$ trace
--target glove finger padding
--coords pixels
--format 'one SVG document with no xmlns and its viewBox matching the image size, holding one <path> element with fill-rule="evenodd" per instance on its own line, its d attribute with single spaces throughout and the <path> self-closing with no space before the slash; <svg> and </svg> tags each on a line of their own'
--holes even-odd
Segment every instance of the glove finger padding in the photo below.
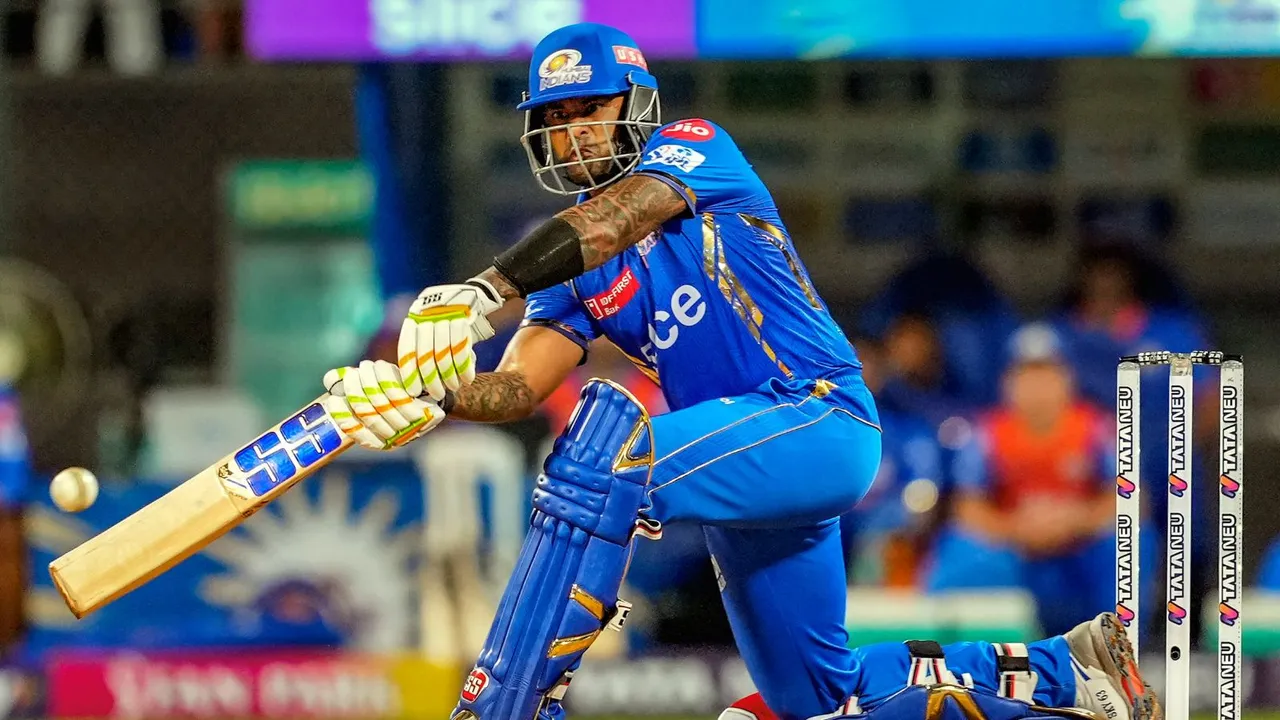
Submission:
<svg viewBox="0 0 1280 720">
<path fill-rule="evenodd" d="M 340 397 L 345 397 L 345 391 L 343 387 L 342 379 L 345 374 L 349 372 L 354 372 L 358 369 L 349 366 L 345 367 L 332 369 L 326 372 L 322 379 L 322 384 L 328 393 Z"/>
<path fill-rule="evenodd" d="M 415 327 L 417 360 L 422 379 L 425 394 L 437 402 L 443 400 L 446 388 L 441 379 L 443 370 L 440 366 L 440 349 L 436 341 L 436 323 L 428 321 L 417 322 Z"/>
<path fill-rule="evenodd" d="M 422 418 L 420 406 L 423 402 L 410 396 L 404 386 L 396 367 L 384 361 L 378 361 L 373 364 L 376 381 L 392 409 L 391 414 L 395 415 L 395 419 L 387 417 L 389 423 L 402 431 Z"/>
<path fill-rule="evenodd" d="M 346 400 L 354 413 L 357 420 L 385 442 L 396 434 L 396 430 L 389 425 L 381 416 L 368 397 L 365 396 L 361 380 L 361 373 L 357 371 L 345 373 L 343 377 L 343 381 Z"/>
<path fill-rule="evenodd" d="M 434 324 L 435 357 L 441 381 L 447 390 L 456 391 L 459 387 L 450 335 L 451 321 L 441 321 Z"/>
<path fill-rule="evenodd" d="M 407 317 L 403 322 L 398 341 L 397 358 L 397 366 L 406 392 L 412 397 L 418 397 L 425 391 L 417 353 L 417 322 Z"/>
<path fill-rule="evenodd" d="M 325 408 L 341 430 L 361 446 L 374 450 L 385 450 L 387 445 L 359 421 L 343 396 L 331 394 L 322 401 Z M 340 381 L 337 387 L 341 388 Z"/>
<path fill-rule="evenodd" d="M 381 379 L 376 370 L 376 365 L 374 361 L 362 360 L 359 366 L 360 381 L 364 395 L 381 418 L 397 433 L 407 428 L 410 422 L 394 408 L 393 404 L 383 389 Z"/>
<path fill-rule="evenodd" d="M 469 384 L 474 380 L 476 372 L 475 352 L 472 335 L 474 326 L 463 319 L 455 319 L 450 322 L 450 335 L 453 360 L 456 375 L 460 387 Z"/>
</svg>

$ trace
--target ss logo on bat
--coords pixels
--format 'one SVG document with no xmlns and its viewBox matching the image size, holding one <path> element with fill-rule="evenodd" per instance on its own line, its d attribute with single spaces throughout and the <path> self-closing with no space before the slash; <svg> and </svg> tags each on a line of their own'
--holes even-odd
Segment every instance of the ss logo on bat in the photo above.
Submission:
<svg viewBox="0 0 1280 720">
<path fill-rule="evenodd" d="M 223 477 L 223 480 L 247 487 L 255 496 L 261 497 L 282 483 L 294 477 L 300 469 L 308 468 L 340 447 L 343 437 L 319 403 L 314 403 L 287 419 L 275 430 L 268 431 L 251 443 L 234 454 L 233 462 L 241 477 Z"/>
</svg>

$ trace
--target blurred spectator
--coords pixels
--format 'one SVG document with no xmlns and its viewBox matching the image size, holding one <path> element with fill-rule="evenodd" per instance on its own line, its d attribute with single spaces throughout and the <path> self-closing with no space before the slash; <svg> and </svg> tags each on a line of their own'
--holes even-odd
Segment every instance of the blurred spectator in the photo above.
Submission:
<svg viewBox="0 0 1280 720">
<path fill-rule="evenodd" d="M 1186 352 L 1211 348 L 1211 342 L 1184 289 L 1161 263 L 1124 244 L 1090 245 L 1082 249 L 1076 277 L 1052 319 L 1083 396 L 1113 415 L 1116 401 L 1116 368 L 1119 357 L 1146 351 Z M 1212 459 L 1217 455 L 1217 370 L 1202 366 L 1195 368 L 1193 433 L 1197 447 L 1193 453 L 1192 486 L 1198 489 L 1193 501 L 1193 527 L 1216 526 L 1214 491 L 1217 485 Z M 1144 486 L 1158 489 L 1168 470 L 1168 368 L 1144 370 L 1141 385 L 1141 452 L 1139 472 Z M 1201 615 L 1197 607 L 1214 582 L 1213 573 L 1204 570 L 1214 566 L 1216 547 L 1213 533 L 1191 533 L 1193 639 L 1199 644 Z M 1167 507 L 1167 492 L 1144 492 L 1144 513 L 1158 547 L 1162 545 Z M 1159 628 L 1148 625 L 1143 632 Z"/>
<path fill-rule="evenodd" d="M 161 66 L 163 51 L 160 10 L 157 0 L 101 0 L 104 23 L 105 41 L 108 63 L 114 71 L 122 75 L 136 76 L 154 73 Z M 38 15 L 36 37 L 38 65 L 43 72 L 58 76 L 67 75 L 79 65 L 94 3 L 90 0 L 43 0 Z"/>
<path fill-rule="evenodd" d="M 198 56 L 205 61 L 221 62 L 241 54 L 243 50 L 243 3 L 239 0 L 186 0 L 184 4 L 188 19 L 195 32 Z"/>
<path fill-rule="evenodd" d="M 26 549 L 22 533 L 22 508 L 31 474 L 27 444 L 16 393 L 8 384 L 16 371 L 17 364 L 9 359 L 14 353 L 7 345 L 0 350 L 0 381 L 0 656 L 17 639 L 22 627 L 25 589 Z"/>
<path fill-rule="evenodd" d="M 955 520 L 938 544 L 927 584 L 934 591 L 965 587 L 1022 584 L 1037 601 L 1043 633 L 1050 635 L 1065 632 L 1080 621 L 1112 607 L 1114 599 L 1114 501 L 1111 493 L 1114 431 L 1105 414 L 1078 396 L 1057 335 L 1047 325 L 1035 324 L 1016 334 L 1012 362 L 1003 378 L 1004 402 L 981 417 L 969 466 L 959 481 Z"/>
<path fill-rule="evenodd" d="M 1115 367 L 1120 355 L 1159 350 L 1182 352 L 1207 348 L 1207 339 L 1201 322 L 1167 273 L 1135 252 L 1116 245 L 1083 250 L 1075 278 L 1053 317 L 1055 328 L 1063 338 L 1066 353 L 1077 374 L 1078 387 L 1083 395 L 1104 407 L 1113 407 L 1115 400 Z"/>
<path fill-rule="evenodd" d="M 867 583 L 895 587 L 916 585 L 919 560 L 934 524 L 944 476 L 944 450 L 938 441 L 936 429 L 925 418 L 890 407 L 881 407 L 880 416 L 883 431 L 882 458 L 877 477 L 857 508 L 842 518 L 842 532 L 851 584 Z M 854 343 L 863 366 L 863 376 L 871 392 L 878 394 L 887 379 L 887 354 L 884 344 L 874 338 L 861 338 Z"/>
<path fill-rule="evenodd" d="M 997 401 L 1000 358 L 1009 338 L 1019 323 L 1018 315 L 1009 299 L 1003 296 L 985 273 L 965 256 L 937 251 L 922 257 L 897 273 L 863 312 L 862 329 L 867 334 L 884 337 L 894 323 L 904 316 L 926 317 L 932 325 L 940 343 L 944 375 L 941 381 L 950 393 L 970 404 L 987 405 Z"/>
<path fill-rule="evenodd" d="M 935 323 L 925 315 L 907 314 L 890 321 L 884 336 L 884 346 L 886 353 L 887 375 L 877 396 L 877 403 L 882 408 L 925 419 L 935 427 L 939 427 L 950 418 L 965 415 L 971 406 L 960 397 L 947 382 L 947 370 L 945 354 Z"/>
</svg>

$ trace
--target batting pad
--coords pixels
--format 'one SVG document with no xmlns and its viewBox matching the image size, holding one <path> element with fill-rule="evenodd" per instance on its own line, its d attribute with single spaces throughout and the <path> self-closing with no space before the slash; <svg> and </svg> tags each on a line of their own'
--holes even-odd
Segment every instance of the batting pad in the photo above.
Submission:
<svg viewBox="0 0 1280 720">
<path fill-rule="evenodd" d="M 846 715 L 838 714 L 812 720 L 971 720 L 1031 720 L 1039 718 L 1057 718 L 1061 720 L 1102 720 L 1095 714 L 1086 710 L 1071 708 L 1049 708 L 999 696 L 991 693 L 954 684 L 939 684 L 909 686 L 889 697 L 870 710 Z"/>
<path fill-rule="evenodd" d="M 661 532 L 657 524 L 642 518 L 652 461 L 652 430 L 647 410 L 623 388 L 609 381 L 593 379 L 584 386 L 579 403 L 547 460 L 537 482 L 529 531 L 481 654 L 464 687 L 452 717 L 458 720 L 528 720 L 563 716 L 559 703 L 583 655 L 605 627 L 620 628 L 629 606 L 617 597 L 631 554 L 634 535 L 656 538 Z"/>
</svg>

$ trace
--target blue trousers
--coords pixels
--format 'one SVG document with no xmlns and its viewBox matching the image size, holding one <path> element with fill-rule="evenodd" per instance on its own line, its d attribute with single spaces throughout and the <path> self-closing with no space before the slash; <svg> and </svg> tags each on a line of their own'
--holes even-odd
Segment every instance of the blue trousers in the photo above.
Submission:
<svg viewBox="0 0 1280 720">
<path fill-rule="evenodd" d="M 847 585 L 838 519 L 863 497 L 875 476 L 880 459 L 880 436 L 874 405 L 860 377 L 834 378 L 835 388 L 825 393 L 812 380 L 770 381 L 745 395 L 712 400 L 653 418 L 655 453 L 648 515 L 666 524 L 685 522 L 701 525 L 720 581 L 723 601 L 741 656 L 767 704 L 785 718 L 805 718 L 834 711 L 855 689 L 860 671 L 845 628 Z"/>
<path fill-rule="evenodd" d="M 649 516 L 666 524 L 685 522 L 701 525 L 715 567 L 726 611 L 740 654 L 765 702 L 784 720 L 796 720 L 833 712 L 851 695 L 858 695 L 866 708 L 904 686 L 910 662 L 904 645 L 893 643 L 850 649 L 846 627 L 847 583 L 839 519 L 863 497 L 876 475 L 882 446 L 874 404 L 860 377 L 834 378 L 835 388 L 824 394 L 812 380 L 770 381 L 748 394 L 709 401 L 653 418 L 655 457 L 649 492 Z M 1069 705 L 1076 691 L 1064 640 L 1057 637 L 1031 646 L 1033 667 L 1041 676 L 1038 700 Z M 964 643 L 947 647 L 948 664 L 956 674 L 970 673 L 978 687 L 997 688 L 996 659 L 989 643 Z"/>
</svg>

